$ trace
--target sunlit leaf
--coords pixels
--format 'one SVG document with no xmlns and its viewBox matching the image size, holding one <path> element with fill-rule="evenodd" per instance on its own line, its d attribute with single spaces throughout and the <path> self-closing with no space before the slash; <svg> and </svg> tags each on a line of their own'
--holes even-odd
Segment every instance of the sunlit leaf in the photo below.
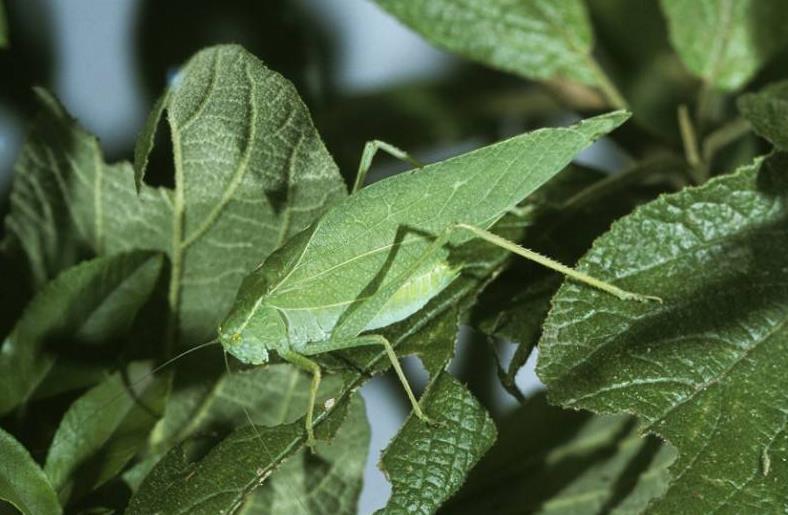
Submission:
<svg viewBox="0 0 788 515">
<path fill-rule="evenodd" d="M 535 79 L 568 78 L 593 86 L 599 83 L 599 70 L 592 57 L 593 34 L 584 3 L 579 0 L 568 0 L 557 2 L 542 0 L 376 0 L 378 4 L 429 40 L 442 47 L 493 67 Z"/>
<path fill-rule="evenodd" d="M 786 202 L 788 164 L 784 155 L 778 154 L 735 173 L 651 202 L 615 224 L 580 262 L 579 268 L 635 290 L 662 297 L 664 303 L 640 304 L 624 303 L 575 284 L 565 283 L 553 301 L 553 307 L 544 327 L 538 371 L 552 401 L 573 409 L 583 408 L 603 413 L 630 412 L 642 420 L 645 430 L 662 436 L 677 448 L 679 455 L 671 470 L 673 480 L 664 497 L 650 506 L 650 513 L 706 513 L 718 510 L 753 512 L 782 511 L 787 497 L 788 451 L 785 359 L 788 342 L 786 330 L 788 298 L 785 258 L 788 242 Z"/>
<path fill-rule="evenodd" d="M 662 0 L 661 4 L 668 21 L 671 42 L 687 67 L 712 86 L 726 90 L 735 90 L 746 84 L 765 63 L 788 42 L 788 26 L 783 22 L 788 14 L 788 4 L 780 0 Z"/>
</svg>

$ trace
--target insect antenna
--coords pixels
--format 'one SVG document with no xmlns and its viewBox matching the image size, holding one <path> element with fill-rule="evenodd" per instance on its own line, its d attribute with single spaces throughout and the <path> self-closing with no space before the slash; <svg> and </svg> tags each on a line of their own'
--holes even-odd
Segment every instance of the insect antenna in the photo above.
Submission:
<svg viewBox="0 0 788 515">
<path fill-rule="evenodd" d="M 238 403 L 242 410 L 248 423 L 252 428 L 264 451 L 273 466 L 276 459 L 266 443 L 262 435 L 259 431 L 248 410 L 243 404 Z M 290 486 L 289 482 L 284 481 L 285 487 L 289 490 L 289 494 L 296 500 L 303 511 L 306 514 L 310 513 L 303 501 L 294 488 Z M 233 375 L 229 362 L 227 350 L 223 352 L 225 365 L 228 376 Z M 268 477 L 265 475 L 258 475 L 258 480 L 262 485 L 262 481 Z M 275 490 L 272 486 L 272 492 Z M 273 472 L 272 469 L 269 474 Z"/>
<path fill-rule="evenodd" d="M 99 412 L 127 394 L 136 399 L 134 388 L 138 386 L 182 358 L 194 352 L 219 343 L 218 337 L 214 339 L 196 346 L 190 348 L 169 359 L 146 373 L 141 377 L 129 383 L 125 381 L 126 390 L 114 396 L 86 415 L 84 420 L 88 420 L 92 415 Z M 127 376 L 123 374 L 124 379 Z"/>
<path fill-rule="evenodd" d="M 134 389 L 141 384 L 150 378 L 173 364 L 180 359 L 194 352 L 219 343 L 218 337 L 209 341 L 188 349 L 161 364 L 137 379 L 131 382 L 126 381 L 127 377 L 125 373 L 121 373 L 121 379 L 125 387 L 123 391 L 113 396 L 89 412 L 80 420 L 80 424 L 89 420 L 95 415 L 119 400 L 128 394 L 135 402 L 139 402 L 138 396 Z"/>
</svg>

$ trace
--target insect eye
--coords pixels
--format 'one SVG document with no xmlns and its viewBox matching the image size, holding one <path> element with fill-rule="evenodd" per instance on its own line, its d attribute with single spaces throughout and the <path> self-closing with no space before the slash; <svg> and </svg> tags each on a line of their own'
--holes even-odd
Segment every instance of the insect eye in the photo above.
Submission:
<svg viewBox="0 0 788 515">
<path fill-rule="evenodd" d="M 232 335 L 231 339 L 233 343 L 237 343 L 241 341 L 242 338 L 240 333 L 236 333 Z"/>
</svg>

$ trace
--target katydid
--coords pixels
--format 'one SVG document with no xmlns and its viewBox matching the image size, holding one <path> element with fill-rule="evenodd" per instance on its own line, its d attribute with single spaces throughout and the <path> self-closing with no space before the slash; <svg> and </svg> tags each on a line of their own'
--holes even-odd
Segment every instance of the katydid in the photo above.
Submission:
<svg viewBox="0 0 788 515">
<path fill-rule="evenodd" d="M 410 161 L 406 153 L 377 141 L 366 146 L 354 192 L 308 228 L 290 239 L 243 281 L 231 311 L 219 328 L 219 339 L 225 350 L 247 365 L 268 363 L 270 351 L 313 375 L 309 405 L 305 419 L 308 445 L 314 445 L 313 412 L 322 369 L 310 356 L 361 346 L 382 345 L 412 404 L 415 416 L 426 419 L 405 377 L 390 343 L 375 331 L 413 315 L 457 278 L 461 271 L 449 259 L 450 249 L 477 237 L 626 300 L 646 300 L 654 298 L 636 294 L 574 270 L 490 233 L 488 229 L 499 219 L 566 166 L 577 153 L 625 121 L 629 115 L 620 111 L 588 119 L 568 128 L 543 129 L 515 137 L 445 161 L 415 169 L 361 188 L 370 160 L 377 147 Z"/>
</svg>

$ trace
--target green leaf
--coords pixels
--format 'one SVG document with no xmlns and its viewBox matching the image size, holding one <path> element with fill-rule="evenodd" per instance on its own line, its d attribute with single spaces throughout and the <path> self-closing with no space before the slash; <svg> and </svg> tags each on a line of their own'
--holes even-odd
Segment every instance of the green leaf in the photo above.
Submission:
<svg viewBox="0 0 788 515">
<path fill-rule="evenodd" d="M 232 301 L 242 278 L 267 255 L 314 220 L 331 204 L 345 195 L 345 186 L 333 161 L 312 124 L 308 111 L 291 84 L 239 46 L 219 46 L 200 52 L 185 65 L 171 90 L 166 110 L 172 135 L 176 181 L 173 203 L 174 236 L 178 242 L 171 256 L 174 270 L 172 288 L 180 292 L 177 299 L 182 331 L 190 340 L 212 335 Z"/>
<path fill-rule="evenodd" d="M 593 34 L 584 3 L 580 0 L 566 0 L 559 3 L 542 0 L 376 0 L 379 5 L 430 41 L 451 51 L 501 70 L 512 72 L 527 78 L 544 80 L 558 78 L 568 78 L 593 86 L 600 85 L 600 71 L 592 57 Z"/>
<path fill-rule="evenodd" d="M 404 506 L 413 507 L 416 513 L 432 513 L 459 488 L 470 470 L 493 443 L 496 432 L 489 415 L 468 390 L 445 371 L 454 353 L 459 318 L 472 304 L 477 294 L 489 281 L 490 276 L 503 265 L 508 255 L 499 248 L 473 241 L 465 245 L 466 258 L 475 257 L 476 272 L 463 275 L 441 294 L 410 318 L 388 329 L 385 333 L 400 356 L 416 353 L 431 376 L 421 402 L 425 412 L 437 424 L 426 424 L 412 415 L 384 452 L 381 466 L 392 484 L 393 492 L 383 512 L 396 513 Z M 510 235 L 516 234 L 523 228 L 518 224 L 508 224 L 508 218 L 496 225 L 496 233 Z M 379 355 L 363 366 L 361 370 L 368 370 L 383 357 Z M 419 468 L 426 458 L 428 462 L 425 468 Z M 431 460 L 441 454 L 443 459 Z"/>
<path fill-rule="evenodd" d="M 788 27 L 784 22 L 788 12 L 788 4 L 780 0 L 662 0 L 661 4 L 668 21 L 671 43 L 689 70 L 712 86 L 725 90 L 735 90 L 745 85 L 766 62 L 788 42 Z"/>
<path fill-rule="evenodd" d="M 149 374 L 150 367 L 139 364 L 131 364 L 126 379 L 117 372 L 79 398 L 68 410 L 58 428 L 48 452 L 44 470 L 64 503 L 70 498 L 96 487 L 115 476 L 125 465 L 147 442 L 147 437 L 162 410 L 168 384 L 166 380 L 155 381 Z"/>
<path fill-rule="evenodd" d="M 265 513 L 355 515 L 357 511 L 357 501 L 361 490 L 366 458 L 369 450 L 370 432 L 364 408 L 359 396 L 352 402 L 347 417 L 329 445 L 319 446 L 316 455 L 304 449 L 298 452 L 282 464 L 262 487 L 256 490 L 239 512 L 249 514 Z M 306 393 L 306 384 L 299 391 Z M 302 413 L 306 403 L 306 395 L 303 402 Z"/>
<path fill-rule="evenodd" d="M 560 289 L 544 327 L 538 373 L 547 386 L 551 401 L 576 409 L 583 408 L 598 412 L 633 412 L 643 421 L 645 430 L 662 436 L 680 451 L 672 470 L 674 480 L 663 499 L 652 504 L 649 511 L 661 513 L 753 512 L 783 511 L 788 493 L 788 449 L 785 359 L 788 349 L 788 281 L 785 257 L 788 247 L 786 198 L 788 161 L 782 153 L 731 174 L 652 202 L 617 222 L 609 233 L 599 239 L 577 268 L 594 275 L 664 299 L 664 304 L 637 304 L 621 302 L 567 281 Z"/>
<path fill-rule="evenodd" d="M 392 495 L 386 506 L 380 513 L 414 513 L 425 514 L 434 513 L 441 504 L 459 489 L 470 469 L 492 445 L 496 436 L 496 429 L 491 419 L 466 388 L 445 372 L 441 372 L 431 384 L 422 402 L 426 413 L 435 423 L 429 424 L 412 416 L 382 455 L 382 467 L 392 485 Z"/>
<path fill-rule="evenodd" d="M 364 416 L 363 406 L 359 403 L 351 406 L 350 413 L 330 445 L 320 445 L 316 456 L 303 449 L 300 431 L 293 433 L 294 440 L 278 462 L 273 464 L 268 472 L 275 471 L 256 491 L 250 489 L 234 501 L 243 504 L 242 512 L 256 513 L 262 511 L 319 513 L 354 513 L 369 442 L 369 429 Z M 310 380 L 307 374 L 289 365 L 277 364 L 231 373 L 217 382 L 211 396 L 204 399 L 191 424 L 183 429 L 181 436 L 219 435 L 225 439 L 216 445 L 216 449 L 226 445 L 232 448 L 235 426 L 248 424 L 247 414 L 255 424 L 260 424 L 260 438 L 265 438 L 269 427 L 281 428 L 286 425 L 303 429 L 303 417 L 308 404 L 308 387 Z M 168 468 L 166 464 L 178 459 L 180 450 L 172 450 L 146 481 L 150 483 L 160 481 L 178 492 L 187 485 L 173 486 L 166 479 Z M 322 384 L 319 399 L 327 400 L 337 396 L 341 387 L 341 376 L 327 376 Z M 263 448 L 256 451 L 257 455 L 274 451 L 266 441 L 249 443 Z M 252 475 L 271 458 L 265 454 L 258 464 L 246 470 Z M 232 467 L 230 457 L 227 462 L 220 461 L 221 455 L 217 450 L 217 465 L 225 468 Z M 220 492 L 227 481 L 217 482 L 214 489 Z M 140 496 L 150 495 L 152 504 L 157 494 L 150 490 Z"/>
<path fill-rule="evenodd" d="M 668 486 L 669 475 L 667 469 L 675 457 L 675 451 L 668 446 L 661 446 L 655 437 L 641 438 L 633 418 L 624 416 L 591 416 L 587 413 L 568 411 L 548 405 L 544 394 L 538 394 L 501 422 L 498 442 L 472 472 L 464 488 L 445 507 L 446 513 L 494 513 L 498 514 L 543 513 L 640 513 L 650 499 L 659 496 Z"/>
<path fill-rule="evenodd" d="M 53 97 L 43 90 L 36 89 L 42 108 L 34 119 L 26 142 L 15 164 L 10 200 L 10 211 L 5 221 L 7 230 L 6 243 L 13 242 L 22 248 L 27 257 L 35 287 L 40 288 L 63 270 L 72 266 L 87 256 L 101 254 L 106 245 L 108 226 L 126 224 L 123 233 L 113 236 L 126 241 L 124 248 L 157 248 L 146 241 L 158 234 L 164 224 L 159 220 L 148 222 L 158 227 L 146 226 L 138 215 L 146 210 L 141 207 L 150 203 L 157 206 L 161 199 L 160 194 L 150 195 L 142 200 L 112 194 L 131 172 L 125 164 L 105 165 L 96 139 L 80 129 Z M 118 247 L 114 242 L 110 247 Z"/>
<path fill-rule="evenodd" d="M 170 91 L 149 119 L 136 152 L 137 174 L 128 163 L 106 166 L 95 138 L 82 131 L 53 98 L 39 91 L 45 109 L 34 122 L 33 129 L 17 163 L 7 224 L 11 238 L 18 240 L 26 252 L 38 284 L 42 284 L 60 270 L 76 262 L 84 253 L 109 254 L 130 249 L 157 249 L 168 254 L 172 263 L 169 301 L 178 315 L 181 341 L 192 345 L 210 338 L 231 303 L 243 276 L 281 243 L 313 221 L 329 205 L 345 195 L 345 185 L 310 120 L 308 112 L 292 85 L 239 46 L 216 46 L 199 52 L 184 66 Z M 137 187 L 162 108 L 167 110 L 174 148 L 175 189 Z"/>
<path fill-rule="evenodd" d="M 0 499 L 8 501 L 25 515 L 39 515 L 60 514 L 62 510 L 58 502 L 57 496 L 46 476 L 24 447 L 9 434 L 0 428 L 0 485 Z"/>
<path fill-rule="evenodd" d="M 351 463 L 346 471 L 333 471 L 331 466 L 315 466 L 307 456 L 302 462 L 303 467 L 293 465 L 279 481 L 276 490 L 283 488 L 284 492 L 262 492 L 251 501 L 246 498 L 268 479 L 272 472 L 297 451 L 302 449 L 305 436 L 303 420 L 272 427 L 249 425 L 236 430 L 212 448 L 203 456 L 193 460 L 186 455 L 183 446 L 176 447 L 154 468 L 130 502 L 128 514 L 186 511 L 190 513 L 231 513 L 249 502 L 270 506 L 289 501 L 296 507 L 308 509 L 313 503 L 331 502 L 334 506 L 353 505 L 358 488 L 359 477 L 348 477 L 349 474 L 361 474 L 363 468 L 357 460 L 364 461 L 365 455 L 358 456 L 355 439 L 358 434 L 366 435 L 363 406 L 359 399 L 351 402 L 350 415 L 345 418 L 345 403 L 335 408 L 323 418 L 318 437 L 322 439 L 332 437 L 338 432 L 349 431 L 351 435 L 335 436 L 334 444 L 345 443 L 345 451 L 355 450 L 356 456 L 343 458 Z M 314 459 L 318 462 L 330 463 L 344 454 L 327 448 L 331 445 L 320 442 Z M 350 487 L 349 495 L 338 498 L 335 491 L 327 490 L 320 483 L 324 479 L 330 484 L 347 482 Z M 287 478 L 294 480 L 295 484 L 288 482 Z M 282 495 L 290 497 L 283 500 Z"/>
<path fill-rule="evenodd" d="M 632 211 L 637 206 L 673 188 L 667 179 L 684 173 L 685 162 L 671 157 L 660 157 L 639 163 L 624 172 L 608 176 L 595 171 L 574 166 L 557 176 L 537 192 L 523 207 L 524 214 L 521 221 L 524 225 L 522 244 L 526 247 L 558 259 L 565 264 L 571 265 L 588 250 L 594 238 L 608 230 L 612 222 Z M 471 317 L 471 323 L 476 329 L 489 336 L 515 343 L 517 347 L 506 369 L 499 367 L 499 375 L 503 385 L 516 399 L 524 400 L 515 383 L 515 376 L 526 361 L 538 342 L 551 300 L 561 283 L 562 276 L 545 268 L 526 261 L 515 261 L 503 274 L 487 287 L 474 308 Z"/>
<path fill-rule="evenodd" d="M 235 426 L 248 424 L 246 409 L 252 420 L 259 425 L 274 426 L 293 422 L 305 415 L 307 404 L 309 379 L 304 373 L 288 365 L 270 365 L 242 371 L 225 374 L 211 384 L 210 394 L 201 396 L 197 404 L 190 408 L 191 417 L 187 424 L 180 427 L 176 437 L 170 437 L 171 440 L 181 440 L 203 434 L 212 434 L 226 436 Z M 320 398 L 329 398 L 337 393 L 339 376 L 329 376 L 321 383 Z M 223 363 L 223 357 L 219 352 L 207 359 Z M 156 432 L 163 432 L 167 429 L 160 426 Z M 154 440 L 160 440 L 163 435 L 157 434 Z M 194 365 L 193 360 L 189 365 Z"/>
<path fill-rule="evenodd" d="M 110 254 L 132 248 L 159 249 L 170 257 L 172 269 L 168 298 L 180 325 L 181 342 L 187 345 L 199 344 L 214 335 L 219 322 L 228 310 L 243 276 L 290 236 L 300 231 L 346 193 L 344 183 L 310 120 L 308 112 L 292 85 L 239 46 L 217 46 L 198 53 L 181 71 L 174 85 L 150 118 L 136 151 L 140 179 L 162 107 L 168 114 L 175 149 L 176 189 L 172 190 L 141 185 L 138 195 L 134 171 L 128 163 L 106 166 L 95 138 L 82 131 L 55 100 L 41 91 L 43 106 L 17 164 L 7 225 L 10 238 L 23 247 L 39 285 L 87 254 Z M 192 409 L 198 409 L 202 398 L 212 395 L 209 381 L 200 384 L 191 377 L 176 382 L 175 401 L 168 406 L 165 421 L 157 435 L 167 442 L 192 420 Z"/>
<path fill-rule="evenodd" d="M 163 258 L 157 254 L 139 251 L 95 259 L 68 269 L 41 290 L 27 308 L 11 334 L 4 342 L 0 354 L 0 413 L 6 413 L 28 399 L 53 366 L 58 352 L 66 352 L 72 347 L 67 344 L 95 345 L 116 338 L 129 328 L 138 310 L 148 300 L 160 273 Z"/>
<path fill-rule="evenodd" d="M 768 140 L 780 150 L 788 150 L 788 80 L 769 85 L 757 93 L 748 93 L 741 96 L 737 102 L 739 110 L 750 123 L 757 134 Z"/>
<path fill-rule="evenodd" d="M 593 21 L 597 47 L 601 49 L 605 64 L 612 78 L 624 94 L 633 113 L 633 121 L 642 127 L 648 129 L 651 134 L 674 144 L 680 144 L 676 112 L 677 106 L 683 104 L 691 104 L 697 96 L 697 82 L 682 63 L 668 41 L 667 26 L 658 1 L 606 0 L 587 0 L 590 16 Z M 645 135 L 640 135 L 640 141 L 646 140 Z M 637 145 L 634 141 L 628 142 Z"/>
</svg>

